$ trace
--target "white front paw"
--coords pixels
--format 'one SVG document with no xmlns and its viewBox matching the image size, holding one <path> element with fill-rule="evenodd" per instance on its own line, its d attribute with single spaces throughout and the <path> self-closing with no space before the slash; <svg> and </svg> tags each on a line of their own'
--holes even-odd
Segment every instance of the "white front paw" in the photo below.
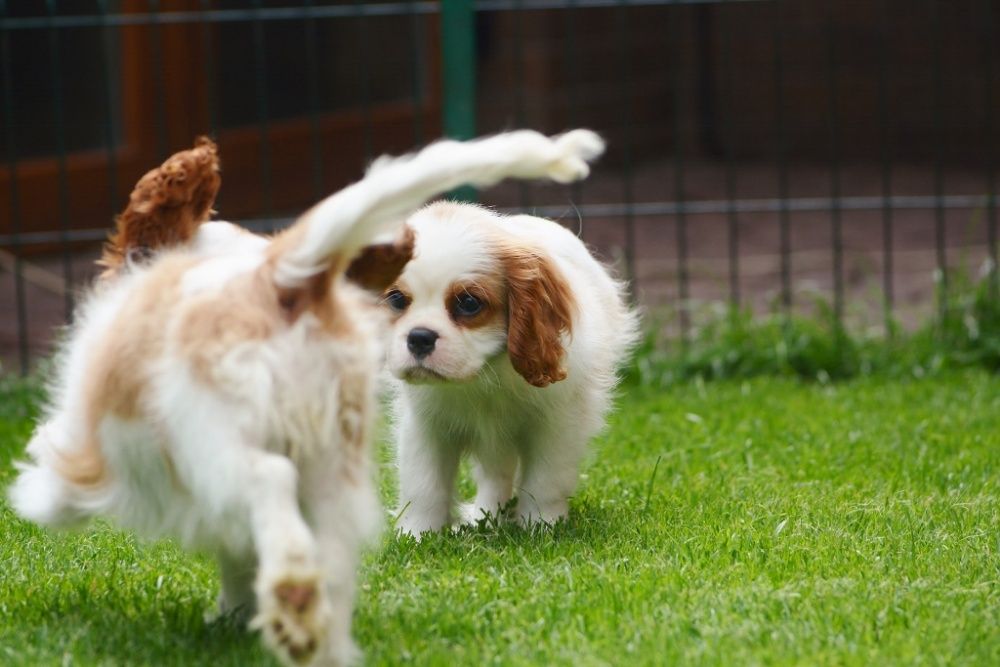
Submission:
<svg viewBox="0 0 1000 667">
<path fill-rule="evenodd" d="M 458 522 L 462 525 L 476 525 L 481 521 L 488 517 L 488 513 L 474 503 L 462 503 L 458 509 Z"/>
<path fill-rule="evenodd" d="M 418 511 L 411 507 L 404 507 L 401 511 L 396 525 L 398 532 L 412 536 L 418 540 L 423 533 L 440 531 L 449 521 L 447 513 L 422 511 Z"/>
<path fill-rule="evenodd" d="M 512 509 L 509 502 L 505 504 L 485 504 L 477 502 L 460 504 L 458 517 L 460 525 L 467 525 L 476 526 L 484 523 L 489 526 L 496 526 L 510 519 Z"/>
<path fill-rule="evenodd" d="M 535 501 L 522 499 L 518 506 L 517 513 L 517 521 L 525 527 L 539 524 L 553 525 L 568 518 L 568 501 L 564 499 L 552 500 L 540 503 Z"/>
</svg>

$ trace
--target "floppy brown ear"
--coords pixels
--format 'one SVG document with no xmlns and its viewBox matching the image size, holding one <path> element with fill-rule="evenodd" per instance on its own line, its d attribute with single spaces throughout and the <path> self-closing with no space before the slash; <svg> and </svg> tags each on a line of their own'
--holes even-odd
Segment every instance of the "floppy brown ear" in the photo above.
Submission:
<svg viewBox="0 0 1000 667">
<path fill-rule="evenodd" d="M 128 206 L 116 219 L 116 231 L 110 235 L 98 264 L 105 268 L 104 276 L 112 275 L 124 265 L 129 257 L 139 257 L 189 241 L 201 224 L 209 219 L 221 182 L 217 145 L 206 137 L 198 137 L 193 148 L 175 153 L 159 167 L 148 172 L 139 180 L 131 194 Z"/>
<path fill-rule="evenodd" d="M 364 289 L 380 293 L 395 282 L 413 256 L 415 237 L 412 228 L 407 226 L 399 237 L 391 243 L 373 245 L 365 247 L 349 266 L 345 276 Z"/>
<path fill-rule="evenodd" d="M 563 334 L 572 335 L 572 319 L 576 306 L 570 287 L 551 259 L 535 249 L 512 248 L 504 251 L 503 257 L 508 283 L 508 355 L 514 368 L 528 382 L 537 387 L 543 387 L 566 378 L 566 372 L 561 365 L 565 351 L 562 342 Z"/>
</svg>

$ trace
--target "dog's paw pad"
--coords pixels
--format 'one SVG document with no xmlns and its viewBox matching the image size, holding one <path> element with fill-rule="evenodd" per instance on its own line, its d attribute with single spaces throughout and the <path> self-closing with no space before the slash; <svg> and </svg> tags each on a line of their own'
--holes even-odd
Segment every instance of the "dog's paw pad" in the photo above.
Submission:
<svg viewBox="0 0 1000 667">
<path fill-rule="evenodd" d="M 296 665 L 309 663 L 325 641 L 331 614 L 322 593 L 321 583 L 318 576 L 287 576 L 276 578 L 260 588 L 259 613 L 251 624 L 251 628 L 260 630 L 265 641 L 285 664 Z"/>
<path fill-rule="evenodd" d="M 309 608 L 316 598 L 317 589 L 311 584 L 298 584 L 286 582 L 276 587 L 275 594 L 285 605 L 291 607 L 299 613 L 303 613 Z"/>
</svg>

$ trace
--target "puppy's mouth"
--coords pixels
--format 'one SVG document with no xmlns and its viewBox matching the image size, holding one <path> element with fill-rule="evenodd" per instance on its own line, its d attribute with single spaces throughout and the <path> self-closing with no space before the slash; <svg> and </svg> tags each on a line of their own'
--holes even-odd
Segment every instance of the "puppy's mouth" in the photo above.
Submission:
<svg viewBox="0 0 1000 667">
<path fill-rule="evenodd" d="M 412 366 L 402 371 L 400 377 L 407 382 L 415 384 L 422 384 L 448 381 L 448 378 L 441 374 L 424 366 Z"/>
</svg>

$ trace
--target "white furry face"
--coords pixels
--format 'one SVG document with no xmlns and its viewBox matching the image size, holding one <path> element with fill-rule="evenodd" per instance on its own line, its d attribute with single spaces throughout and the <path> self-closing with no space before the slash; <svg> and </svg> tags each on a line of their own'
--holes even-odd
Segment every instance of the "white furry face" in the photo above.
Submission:
<svg viewBox="0 0 1000 667">
<path fill-rule="evenodd" d="M 477 213 L 489 215 L 486 211 L 464 208 L 461 216 L 448 217 L 449 207 L 440 206 L 418 213 L 409 220 L 417 235 L 418 250 L 394 286 L 386 292 L 384 303 L 395 315 L 388 353 L 388 367 L 395 376 L 413 383 L 472 380 L 487 361 L 506 349 L 507 301 L 500 261 L 493 255 L 489 241 L 483 231 L 475 229 Z"/>
</svg>

